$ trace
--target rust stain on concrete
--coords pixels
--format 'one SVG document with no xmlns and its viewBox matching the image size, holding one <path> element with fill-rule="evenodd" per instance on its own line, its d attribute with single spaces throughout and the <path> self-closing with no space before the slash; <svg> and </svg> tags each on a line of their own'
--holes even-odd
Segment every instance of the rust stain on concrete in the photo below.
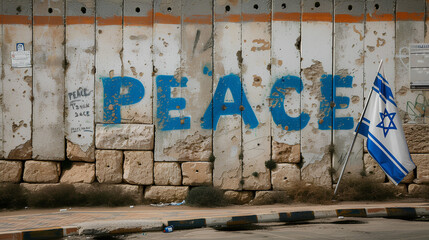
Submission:
<svg viewBox="0 0 429 240">
<path fill-rule="evenodd" d="M 353 95 L 351 99 L 352 103 L 354 103 L 355 104 L 359 102 L 360 98 L 359 96 L 354 95 L 354 97 Z"/>
<path fill-rule="evenodd" d="M 375 49 L 375 47 L 373 46 L 367 46 L 367 49 L 371 52 L 373 52 Z"/>
<path fill-rule="evenodd" d="M 24 75 L 24 80 L 28 85 L 28 86 L 32 88 L 33 83 L 32 76 L 27 76 L 29 75 L 25 76 Z"/>
<path fill-rule="evenodd" d="M 402 86 L 396 93 L 400 95 L 405 95 L 408 91 L 410 89 L 405 86 Z"/>
<path fill-rule="evenodd" d="M 230 1 L 231 5 L 236 6 L 238 4 L 238 0 L 230 0 L 229 3 Z"/>
<path fill-rule="evenodd" d="M 337 71 L 337 75 L 340 75 L 341 77 L 345 77 L 349 75 L 348 70 L 346 69 L 340 69 L 338 70 Z"/>
<path fill-rule="evenodd" d="M 376 45 L 377 47 L 384 46 L 386 42 L 386 40 L 381 38 L 377 38 L 377 44 Z"/>
<path fill-rule="evenodd" d="M 262 45 L 257 47 L 255 46 L 254 45 L 251 49 L 251 51 L 256 52 L 254 51 L 259 51 L 270 50 L 270 44 L 269 42 L 264 40 L 265 39 L 256 39 L 251 42 L 256 43 Z"/>
<path fill-rule="evenodd" d="M 143 34 L 139 35 L 130 35 L 129 39 L 132 40 L 146 40 L 147 38 L 147 36 Z"/>
<path fill-rule="evenodd" d="M 134 76 L 137 76 L 139 74 L 136 72 L 136 68 L 133 66 L 130 67 L 130 68 Z"/>
<path fill-rule="evenodd" d="M 309 80 L 313 82 L 313 83 L 315 82 L 325 73 L 321 62 L 316 60 L 312 60 L 313 62 L 313 63 L 310 67 L 306 68 L 303 69 L 304 76 Z"/>
<path fill-rule="evenodd" d="M 180 81 L 181 80 L 182 72 L 182 68 L 180 67 L 176 69 L 174 73 L 174 77 L 175 79 Z"/>
<path fill-rule="evenodd" d="M 12 124 L 12 130 L 14 134 L 20 127 L 24 125 L 24 121 L 22 119 L 17 125 L 14 121 Z"/>
<path fill-rule="evenodd" d="M 83 52 L 90 54 L 95 54 L 95 46 L 91 47 L 90 47 L 84 50 L 86 51 Z"/>
<path fill-rule="evenodd" d="M 358 33 L 360 37 L 359 38 L 361 42 L 364 38 L 363 34 L 358 30 L 357 31 L 355 24 L 353 27 L 353 31 L 357 33 L 357 35 Z"/>
<path fill-rule="evenodd" d="M 252 86 L 264 88 L 263 87 L 261 84 L 262 84 L 262 80 L 260 76 L 256 75 L 253 75 L 254 81 L 253 80 Z"/>
<path fill-rule="evenodd" d="M 163 152 L 165 155 L 173 157 L 179 161 L 208 161 L 211 151 L 211 136 L 206 136 L 200 135 L 197 131 L 194 135 L 189 135 L 184 139 L 176 141 L 174 145 L 170 147 L 164 148 Z"/>
<path fill-rule="evenodd" d="M 355 60 L 356 65 L 361 66 L 364 64 L 364 54 L 362 51 L 359 58 Z"/>
</svg>

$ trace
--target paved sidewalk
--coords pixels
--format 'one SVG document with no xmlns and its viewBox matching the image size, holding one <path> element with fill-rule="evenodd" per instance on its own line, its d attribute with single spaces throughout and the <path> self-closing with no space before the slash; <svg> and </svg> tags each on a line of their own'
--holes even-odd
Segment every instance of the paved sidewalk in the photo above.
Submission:
<svg viewBox="0 0 429 240">
<path fill-rule="evenodd" d="M 142 206 L 114 208 L 86 208 L 35 210 L 23 210 L 12 212 L 0 212 L 0 239 L 36 239 L 29 235 L 48 229 L 56 229 L 55 233 L 64 235 L 75 234 L 79 231 L 85 234 L 131 232 L 140 230 L 161 229 L 163 224 L 168 225 L 174 224 L 178 228 L 185 228 L 202 227 L 216 224 L 235 223 L 233 224 L 273 221 L 304 220 L 314 218 L 338 216 L 355 216 L 362 217 L 381 216 L 389 216 L 405 214 L 411 209 L 414 214 L 429 213 L 429 202 L 344 202 L 332 205 L 308 205 L 296 204 L 290 205 L 282 204 L 258 206 L 247 205 L 243 206 L 231 206 L 219 208 L 197 208 L 186 206 L 170 206 L 162 207 Z M 94 230 L 96 225 L 100 230 Z M 26 232 L 31 233 L 25 237 Z M 19 237 L 12 238 L 15 234 Z M 119 228 L 114 229 L 116 224 Z"/>
</svg>

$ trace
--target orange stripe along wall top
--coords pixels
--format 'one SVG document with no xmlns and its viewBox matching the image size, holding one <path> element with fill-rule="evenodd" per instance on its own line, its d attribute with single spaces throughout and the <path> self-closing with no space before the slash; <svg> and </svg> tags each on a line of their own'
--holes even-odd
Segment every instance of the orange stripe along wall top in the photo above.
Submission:
<svg viewBox="0 0 429 240">
<path fill-rule="evenodd" d="M 1 82 L 0 87 L 0 183 L 17 182 L 29 190 L 55 183 L 69 183 L 79 187 L 97 184 L 122 187 L 149 201 L 181 200 L 193 186 L 213 185 L 246 202 L 271 190 L 283 190 L 300 182 L 331 188 L 338 180 L 339 172 L 352 139 L 380 61 L 384 60 L 384 72 L 397 103 L 412 157 L 417 166 L 397 187 L 398 191 L 413 193 L 429 182 L 429 91 L 411 89 L 409 44 L 427 42 L 428 3 L 424 0 L 287 0 L 65 0 L 53 1 L 31 0 L 2 0 L 0 7 Z M 358 140 L 352 152 L 345 178 L 368 178 L 375 182 L 388 183 L 386 176 L 366 151 L 363 140 Z M 268 168 L 266 162 L 276 162 L 276 168 Z"/>
</svg>

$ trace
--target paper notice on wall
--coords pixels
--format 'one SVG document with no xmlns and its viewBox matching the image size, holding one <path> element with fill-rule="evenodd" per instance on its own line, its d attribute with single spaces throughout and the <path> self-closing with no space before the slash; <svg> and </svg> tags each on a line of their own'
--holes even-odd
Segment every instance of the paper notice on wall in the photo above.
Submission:
<svg viewBox="0 0 429 240">
<path fill-rule="evenodd" d="M 30 51 L 12 51 L 11 53 L 12 67 L 17 68 L 30 68 L 31 66 L 31 55 Z"/>
</svg>

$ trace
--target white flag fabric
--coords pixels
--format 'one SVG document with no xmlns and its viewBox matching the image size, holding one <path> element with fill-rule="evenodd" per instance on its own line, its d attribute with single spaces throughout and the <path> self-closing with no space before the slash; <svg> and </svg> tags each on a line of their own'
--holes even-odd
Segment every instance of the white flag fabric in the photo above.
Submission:
<svg viewBox="0 0 429 240">
<path fill-rule="evenodd" d="M 394 98 L 393 94 L 385 77 L 379 72 L 374 82 L 373 91 L 372 95 L 368 102 L 368 106 L 359 128 L 359 134 L 367 138 L 367 147 L 368 151 L 377 162 L 392 182 L 397 185 L 411 171 L 416 167 L 412 161 L 404 134 L 401 121 Z"/>
</svg>

